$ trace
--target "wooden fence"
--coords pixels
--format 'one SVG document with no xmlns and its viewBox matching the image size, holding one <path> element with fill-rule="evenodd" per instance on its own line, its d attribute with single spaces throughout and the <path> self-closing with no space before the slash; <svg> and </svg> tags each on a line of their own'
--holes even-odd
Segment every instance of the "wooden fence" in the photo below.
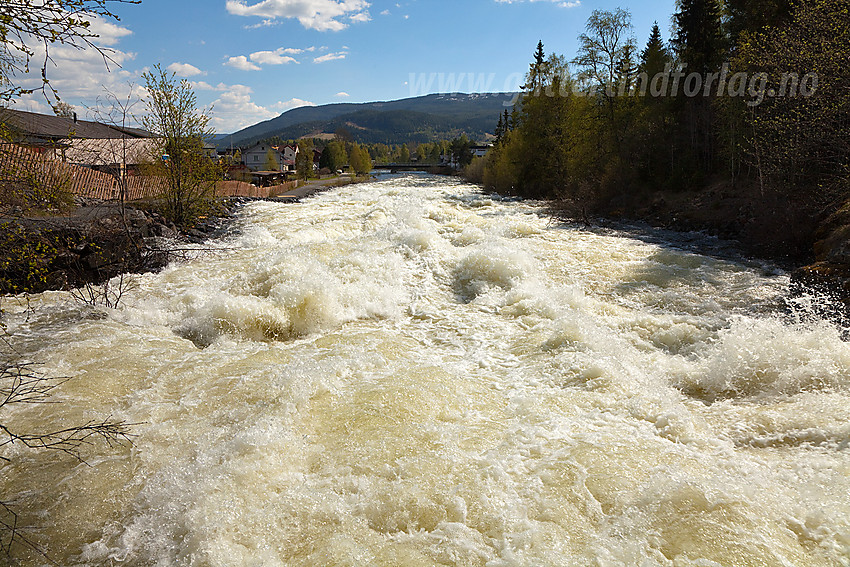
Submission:
<svg viewBox="0 0 850 567">
<path fill-rule="evenodd" d="M 5 180 L 26 181 L 40 186 L 62 188 L 80 197 L 110 200 L 118 199 L 120 195 L 120 186 L 117 180 L 111 175 L 88 168 L 72 165 L 53 159 L 34 150 L 11 144 L 0 144 L 0 181 Z M 216 187 L 216 195 L 223 197 L 242 197 L 267 198 L 295 189 L 297 182 L 290 182 L 270 187 L 258 187 L 252 184 L 238 181 L 220 181 Z M 127 181 L 127 192 L 125 199 L 129 201 L 152 197 L 162 194 L 167 188 L 167 179 L 148 176 L 128 176 Z"/>
<path fill-rule="evenodd" d="M 105 199 L 113 199 L 118 197 L 115 179 L 110 175 L 90 169 L 71 165 L 48 157 L 34 150 L 10 144 L 2 144 L 0 148 L 0 178 L 15 182 L 23 182 L 37 186 L 63 189 L 81 196 Z"/>
</svg>

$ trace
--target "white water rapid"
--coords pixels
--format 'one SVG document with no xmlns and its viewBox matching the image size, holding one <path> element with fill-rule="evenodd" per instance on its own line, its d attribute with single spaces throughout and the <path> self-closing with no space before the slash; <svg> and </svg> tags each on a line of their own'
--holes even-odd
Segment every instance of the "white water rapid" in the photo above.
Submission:
<svg viewBox="0 0 850 567">
<path fill-rule="evenodd" d="M 795 315 L 783 303 L 789 278 L 771 267 L 696 254 L 672 243 L 558 226 L 531 204 L 497 200 L 450 179 L 410 175 L 334 190 L 297 204 L 253 203 L 243 208 L 238 234 L 217 244 L 227 249 L 172 265 L 160 273 L 141 276 L 116 309 L 85 307 L 61 292 L 4 302 L 4 322 L 18 352 L 48 376 L 72 376 L 54 395 L 59 404 L 19 407 L 2 418 L 30 430 L 111 417 L 135 424 L 133 445 L 84 447 L 85 465 L 51 452 L 2 447 L 0 498 L 16 507 L 26 534 L 59 565 L 200 566 L 706 566 L 850 566 L 850 347 L 831 324 Z M 25 565 L 47 565 L 42 556 L 19 547 L 13 555 Z"/>
</svg>

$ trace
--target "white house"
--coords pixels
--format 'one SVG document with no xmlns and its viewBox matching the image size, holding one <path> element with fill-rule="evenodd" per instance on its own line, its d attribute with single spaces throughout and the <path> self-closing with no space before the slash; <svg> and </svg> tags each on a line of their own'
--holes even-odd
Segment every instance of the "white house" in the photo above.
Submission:
<svg viewBox="0 0 850 567">
<path fill-rule="evenodd" d="M 247 168 L 252 171 L 260 171 L 268 169 L 268 156 L 270 149 L 277 164 L 277 170 L 282 171 L 294 171 L 298 149 L 297 145 L 277 146 L 272 146 L 266 143 L 258 143 L 242 152 L 242 161 Z"/>
<path fill-rule="evenodd" d="M 281 148 L 284 156 L 285 161 L 295 163 L 299 150 L 298 145 L 288 145 Z"/>
<path fill-rule="evenodd" d="M 248 169 L 252 171 L 263 171 L 269 169 L 267 161 L 270 150 L 277 165 L 276 169 L 280 170 L 283 166 L 285 160 L 283 154 L 276 148 L 266 143 L 258 143 L 242 152 L 243 162 Z"/>
<path fill-rule="evenodd" d="M 484 145 L 474 145 L 470 147 L 473 157 L 482 157 L 486 156 L 488 152 L 493 148 L 492 144 L 486 144 Z"/>
</svg>

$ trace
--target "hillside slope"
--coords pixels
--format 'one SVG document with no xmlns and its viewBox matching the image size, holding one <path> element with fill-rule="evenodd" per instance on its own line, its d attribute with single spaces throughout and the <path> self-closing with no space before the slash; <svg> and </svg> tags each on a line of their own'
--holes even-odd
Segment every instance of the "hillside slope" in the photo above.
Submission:
<svg viewBox="0 0 850 567">
<path fill-rule="evenodd" d="M 261 140 L 277 137 L 285 140 L 320 134 L 332 134 L 341 128 L 347 129 L 355 141 L 366 143 L 379 143 L 398 144 L 410 142 L 424 142 L 451 138 L 464 134 L 473 139 L 482 139 L 493 130 L 501 113 L 510 106 L 513 97 L 512 93 L 490 93 L 486 94 L 439 94 L 394 101 L 355 104 L 347 103 L 292 109 L 273 119 L 260 123 L 219 139 L 220 146 L 247 146 Z"/>
</svg>

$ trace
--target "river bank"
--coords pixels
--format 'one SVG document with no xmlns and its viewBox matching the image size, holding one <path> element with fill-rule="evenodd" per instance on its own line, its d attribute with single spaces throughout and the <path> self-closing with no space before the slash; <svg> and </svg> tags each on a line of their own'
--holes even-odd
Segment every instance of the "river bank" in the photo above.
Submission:
<svg viewBox="0 0 850 567">
<path fill-rule="evenodd" d="M 683 232 L 700 232 L 733 242 L 743 254 L 773 262 L 791 275 L 791 292 L 796 296 L 813 293 L 828 298 L 830 305 L 827 315 L 850 321 L 850 204 L 823 218 L 801 219 L 799 210 L 786 200 L 764 198 L 756 188 L 735 186 L 724 179 L 692 191 L 654 191 L 650 194 L 637 192 L 628 198 L 621 198 L 607 202 L 601 200 L 591 205 L 561 200 L 550 201 L 549 212 L 556 217 L 581 222 L 594 222 L 591 217 L 602 218 L 620 222 L 640 222 L 658 228 Z"/>
<path fill-rule="evenodd" d="M 189 226 L 177 227 L 157 212 L 155 202 L 132 202 L 122 208 L 119 202 L 93 199 L 78 199 L 71 210 L 49 214 L 10 210 L 0 213 L 0 294 L 37 293 L 49 290 L 72 289 L 89 284 L 98 285 L 116 276 L 127 273 L 140 273 L 160 270 L 177 255 L 182 244 L 199 244 L 227 233 L 239 208 L 246 203 L 258 200 L 294 202 L 330 188 L 363 181 L 356 178 L 329 178 L 309 182 L 297 188 L 271 198 L 234 197 L 218 199 L 209 214 L 198 218 Z"/>
</svg>

